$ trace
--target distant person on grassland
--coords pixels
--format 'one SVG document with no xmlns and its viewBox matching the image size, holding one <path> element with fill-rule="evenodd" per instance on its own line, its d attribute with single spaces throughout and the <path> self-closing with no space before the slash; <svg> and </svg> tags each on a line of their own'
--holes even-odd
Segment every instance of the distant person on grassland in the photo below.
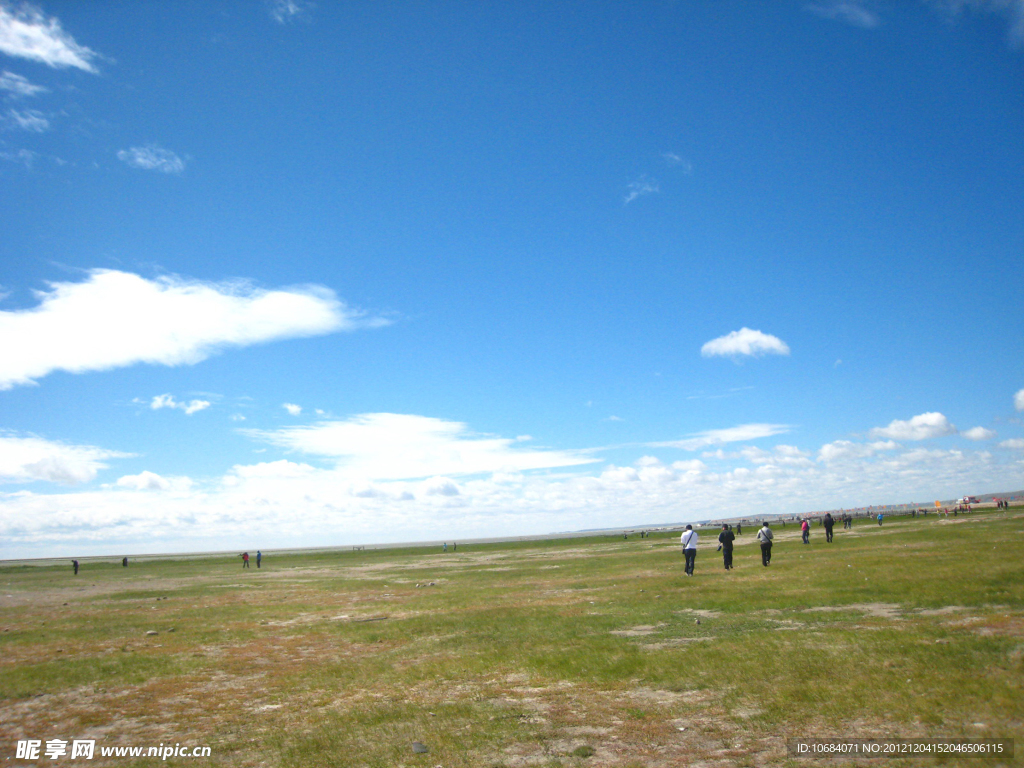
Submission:
<svg viewBox="0 0 1024 768">
<path fill-rule="evenodd" d="M 128 559 L 125 555 L 122 560 L 122 565 L 125 569 L 126 568 L 128 567 Z"/>
<path fill-rule="evenodd" d="M 258 550 L 256 554 L 256 562 L 258 570 L 261 566 L 261 563 L 262 555 L 260 550 Z"/>
<path fill-rule="evenodd" d="M 830 513 L 827 511 L 822 520 L 825 531 L 826 538 L 826 542 L 831 543 L 833 540 L 833 535 L 834 519 Z"/>
<path fill-rule="evenodd" d="M 801 523 L 802 542 L 805 544 L 809 544 L 809 534 L 810 526 L 808 521 L 805 517 Z"/>
<path fill-rule="evenodd" d="M 698 534 L 692 529 L 692 525 L 687 524 L 681 536 L 681 542 L 685 563 L 684 571 L 686 575 L 692 577 L 694 571 L 697 548 Z"/>
<path fill-rule="evenodd" d="M 719 542 L 719 549 L 723 554 L 724 567 L 727 571 L 733 568 L 733 544 L 736 537 L 729 528 L 728 524 L 723 524 L 721 533 L 718 538 Z"/>
<path fill-rule="evenodd" d="M 249 552 L 245 552 L 241 555 L 243 563 L 243 568 L 246 569 L 250 568 L 249 561 Z"/>
<path fill-rule="evenodd" d="M 770 564 L 771 556 L 772 544 L 774 536 L 767 521 L 765 521 L 762 528 L 758 532 L 757 537 L 759 541 L 762 555 L 762 564 L 766 567 Z"/>
<path fill-rule="evenodd" d="M 77 575 L 79 571 L 79 561 L 75 558 L 72 562 L 73 567 L 74 575 Z"/>
<path fill-rule="evenodd" d="M 742 531 L 742 526 L 740 521 L 736 525 L 736 536 L 737 536 L 741 535 Z"/>
<path fill-rule="evenodd" d="M 877 516 L 877 522 L 880 527 L 882 526 L 883 522 L 883 513 L 879 512 Z"/>
</svg>

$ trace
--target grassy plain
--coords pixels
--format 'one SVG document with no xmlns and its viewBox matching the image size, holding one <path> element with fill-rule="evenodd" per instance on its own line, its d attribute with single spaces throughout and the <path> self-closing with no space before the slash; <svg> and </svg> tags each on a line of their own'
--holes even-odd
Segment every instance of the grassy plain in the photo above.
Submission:
<svg viewBox="0 0 1024 768">
<path fill-rule="evenodd" d="M 787 737 L 1012 737 L 1024 749 L 1024 513 L 1013 509 L 945 520 L 889 518 L 883 527 L 862 520 L 827 545 L 820 527 L 803 546 L 793 525 L 779 530 L 771 567 L 763 568 L 751 528 L 736 543 L 736 569 L 726 573 L 706 531 L 693 578 L 683 578 L 677 535 L 480 545 L 443 553 L 435 549 L 372 550 L 265 557 L 262 568 L 243 571 L 238 558 L 87 564 L 76 578 L 66 567 L 19 566 L 0 569 L 0 761 L 13 766 L 17 739 L 97 739 L 94 761 L 42 760 L 40 764 L 155 765 L 157 758 L 100 758 L 99 746 L 177 744 L 211 746 L 211 758 L 169 759 L 171 765 L 517 768 L 524 766 L 762 766 L 815 764 L 786 756 Z M 947 759 L 885 759 L 885 767 L 951 764 Z M 1021 764 L 1016 760 L 970 759 L 968 765 Z M 430 751 L 413 752 L 417 740 Z"/>
</svg>

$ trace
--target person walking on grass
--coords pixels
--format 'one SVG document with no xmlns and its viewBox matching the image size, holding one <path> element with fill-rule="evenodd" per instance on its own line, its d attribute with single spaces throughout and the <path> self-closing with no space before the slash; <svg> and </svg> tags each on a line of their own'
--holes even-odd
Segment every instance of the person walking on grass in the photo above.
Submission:
<svg viewBox="0 0 1024 768">
<path fill-rule="evenodd" d="M 881 527 L 883 523 L 883 513 L 879 512 L 877 516 L 877 523 L 879 527 Z"/>
<path fill-rule="evenodd" d="M 243 565 L 243 569 L 249 569 L 249 552 L 245 552 L 241 554 Z"/>
<path fill-rule="evenodd" d="M 823 518 L 823 524 L 825 531 L 827 544 L 833 542 L 833 535 L 834 519 L 828 511 Z"/>
<path fill-rule="evenodd" d="M 72 561 L 73 568 L 74 572 L 74 575 L 78 575 L 79 569 L 79 562 L 77 559 L 73 560 Z"/>
<path fill-rule="evenodd" d="M 687 524 L 681 536 L 681 542 L 685 563 L 684 571 L 686 575 L 692 577 L 694 571 L 698 534 L 693 530 L 691 525 Z"/>
<path fill-rule="evenodd" d="M 808 521 L 806 518 L 802 520 L 801 524 L 802 540 L 803 544 L 809 544 L 809 534 L 810 526 Z"/>
<path fill-rule="evenodd" d="M 771 558 L 772 543 L 774 538 L 773 533 L 770 528 L 767 521 L 765 521 L 762 528 L 758 532 L 757 537 L 759 541 L 762 555 L 762 564 L 766 567 L 770 564 Z"/>
<path fill-rule="evenodd" d="M 258 550 L 256 554 L 256 561 L 258 570 L 261 566 L 261 562 L 262 556 L 261 551 Z"/>
<path fill-rule="evenodd" d="M 723 524 L 721 533 L 718 538 L 720 543 L 718 548 L 723 554 L 724 567 L 727 571 L 733 568 L 733 544 L 736 537 L 729 528 L 728 524 Z"/>
</svg>

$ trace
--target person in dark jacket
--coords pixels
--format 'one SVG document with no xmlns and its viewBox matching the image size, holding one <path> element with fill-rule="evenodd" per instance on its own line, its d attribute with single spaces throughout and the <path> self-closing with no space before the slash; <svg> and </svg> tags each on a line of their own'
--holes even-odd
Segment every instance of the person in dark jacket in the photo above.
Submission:
<svg viewBox="0 0 1024 768">
<path fill-rule="evenodd" d="M 733 568 L 733 544 L 736 537 L 727 524 L 723 524 L 721 533 L 718 538 L 720 544 L 718 549 L 723 553 L 724 566 L 727 571 Z"/>
<path fill-rule="evenodd" d="M 834 519 L 829 512 L 826 512 L 823 519 L 823 524 L 825 531 L 827 543 L 831 543 L 833 539 L 833 535 Z"/>
</svg>

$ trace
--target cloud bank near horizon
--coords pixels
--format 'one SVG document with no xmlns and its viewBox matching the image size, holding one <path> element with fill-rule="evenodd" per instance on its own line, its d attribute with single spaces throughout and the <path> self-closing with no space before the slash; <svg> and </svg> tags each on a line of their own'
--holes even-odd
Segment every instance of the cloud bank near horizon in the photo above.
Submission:
<svg viewBox="0 0 1024 768">
<path fill-rule="evenodd" d="M 349 466 L 323 468 L 287 459 L 235 466 L 221 476 L 202 481 L 186 478 L 168 478 L 147 470 L 97 489 L 48 494 L 30 492 L 0 493 L 0 536 L 5 542 L 2 557 L 62 552 L 74 541 L 75 552 L 212 550 L 254 546 L 270 540 L 276 546 L 306 546 L 507 536 L 697 520 L 723 515 L 794 514 L 815 510 L 954 497 L 970 489 L 1013 490 L 1024 480 L 1024 440 L 1008 441 L 1003 453 L 904 447 L 889 441 L 835 441 L 814 452 L 783 444 L 767 449 L 748 446 L 736 452 L 709 451 L 699 459 L 670 462 L 649 454 L 626 466 L 606 464 L 596 472 L 529 473 L 510 471 L 391 480 L 361 476 Z M 112 452 L 95 455 L 86 452 L 81 458 L 88 474 Z M 324 433 L 318 437 L 333 444 L 336 438 Z"/>
</svg>

